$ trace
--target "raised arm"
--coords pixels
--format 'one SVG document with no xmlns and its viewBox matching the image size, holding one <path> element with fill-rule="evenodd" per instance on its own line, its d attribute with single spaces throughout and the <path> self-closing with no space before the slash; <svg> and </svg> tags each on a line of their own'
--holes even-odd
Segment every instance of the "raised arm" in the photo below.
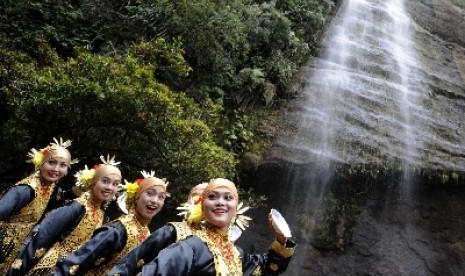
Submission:
<svg viewBox="0 0 465 276">
<path fill-rule="evenodd" d="M 275 240 L 272 244 L 268 252 L 264 254 L 250 254 L 238 248 L 242 256 L 242 268 L 244 275 L 278 275 L 282 273 L 286 270 L 288 266 L 295 249 L 296 244 L 292 241 L 288 240 L 283 244 Z"/>
</svg>

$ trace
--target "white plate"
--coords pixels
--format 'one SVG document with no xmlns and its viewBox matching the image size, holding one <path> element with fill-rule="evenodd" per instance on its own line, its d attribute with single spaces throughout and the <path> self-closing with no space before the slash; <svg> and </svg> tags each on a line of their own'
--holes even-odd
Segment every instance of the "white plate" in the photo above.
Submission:
<svg viewBox="0 0 465 276">
<path fill-rule="evenodd" d="M 291 231 L 286 221 L 280 212 L 279 212 L 275 209 L 271 209 L 271 212 L 270 212 L 272 220 L 273 227 L 274 227 L 276 231 L 277 231 L 283 235 L 287 238 L 289 238 L 293 235 L 291 235 Z"/>
</svg>

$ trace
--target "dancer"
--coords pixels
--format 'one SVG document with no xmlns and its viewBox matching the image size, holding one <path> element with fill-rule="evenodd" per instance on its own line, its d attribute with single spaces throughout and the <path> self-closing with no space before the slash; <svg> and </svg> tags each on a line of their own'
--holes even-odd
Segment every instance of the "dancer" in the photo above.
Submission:
<svg viewBox="0 0 465 276">
<path fill-rule="evenodd" d="M 131 249 L 143 242 L 150 233 L 148 225 L 153 217 L 161 211 L 166 197 L 170 196 L 167 190 L 168 183 L 161 179 L 154 176 L 153 170 L 149 173 L 142 171 L 143 179 L 138 179 L 133 183 L 126 183 L 121 202 L 121 209 L 128 214 L 96 230 L 91 239 L 63 260 L 58 262 L 52 275 L 94 275 L 98 276 L 103 275 L 123 256 Z"/>
<path fill-rule="evenodd" d="M 70 140 L 63 142 L 61 137 L 59 141 L 54 138 L 54 142 L 38 151 L 33 148 L 29 154 L 30 160 L 26 161 L 34 164 L 35 171 L 29 176 L 23 179 L 5 191 L 0 198 L 0 273 L 5 273 L 17 254 L 22 243 L 33 227 L 42 217 L 45 212 L 50 208 L 53 200 L 63 199 L 64 197 L 62 190 L 55 184 L 67 174 L 71 165 L 77 162 L 77 160 L 72 160 L 71 155 L 67 148 L 72 144 Z"/>
<path fill-rule="evenodd" d="M 183 222 L 170 222 L 155 231 L 141 244 L 130 251 L 118 261 L 108 273 L 107 275 L 127 275 L 125 276 L 135 275 L 139 272 L 143 264 L 147 262 L 147 263 L 155 259 L 159 251 L 171 244 L 188 236 L 193 234 L 191 229 L 184 220 Z M 192 204 L 202 193 L 208 183 L 201 183 L 192 188 L 188 196 L 187 205 Z M 181 215 L 185 215 L 182 212 Z"/>
<path fill-rule="evenodd" d="M 69 204 L 51 211 L 44 218 L 32 231 L 26 239 L 18 255 L 8 271 L 6 275 L 26 275 L 29 271 L 29 275 L 48 275 L 56 264 L 57 260 L 65 257 L 89 239 L 95 229 L 101 226 L 104 220 L 104 212 L 102 208 L 116 193 L 122 178 L 120 170 L 116 166 L 120 162 L 115 162 L 114 157 L 105 159 L 101 156 L 103 164 L 97 165 L 92 169 L 86 167 L 75 175 L 77 179 L 77 186 L 86 193 L 74 200 Z"/>
<path fill-rule="evenodd" d="M 194 227 L 194 235 L 173 244 L 161 251 L 153 261 L 143 266 L 141 276 L 156 275 L 277 275 L 286 270 L 294 251 L 295 243 L 288 239 L 273 227 L 270 218 L 270 226 L 277 238 L 272 244 L 268 253 L 257 255 L 249 254 L 238 247 L 228 239 L 229 228 L 237 212 L 239 197 L 234 183 L 227 179 L 217 178 L 209 182 L 200 199 L 190 213 L 187 222 Z"/>
</svg>

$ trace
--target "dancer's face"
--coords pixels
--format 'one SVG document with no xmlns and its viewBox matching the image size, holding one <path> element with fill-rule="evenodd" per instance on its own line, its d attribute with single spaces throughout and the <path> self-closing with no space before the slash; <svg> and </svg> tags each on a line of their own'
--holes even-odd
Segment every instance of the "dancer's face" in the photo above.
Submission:
<svg viewBox="0 0 465 276">
<path fill-rule="evenodd" d="M 60 179 L 65 176 L 68 172 L 69 164 L 65 158 L 59 157 L 52 157 L 54 158 L 49 158 L 44 162 L 40 168 L 40 175 L 42 179 L 49 183 L 58 181 Z"/>
<path fill-rule="evenodd" d="M 208 193 L 203 201 L 203 211 L 206 221 L 211 225 L 227 233 L 231 221 L 236 214 L 237 210 L 238 202 L 235 198 L 233 193 L 229 189 L 220 187 L 214 189 Z"/>
<path fill-rule="evenodd" d="M 142 193 L 136 201 L 136 212 L 145 219 L 150 220 L 157 214 L 159 213 L 164 205 L 165 200 L 167 196 L 164 187 L 160 186 L 153 186 Z"/>
<path fill-rule="evenodd" d="M 115 174 L 108 174 L 106 175 L 101 177 L 90 189 L 93 200 L 99 203 L 110 200 L 116 193 L 119 185 L 121 182 L 121 178 L 119 175 Z"/>
</svg>

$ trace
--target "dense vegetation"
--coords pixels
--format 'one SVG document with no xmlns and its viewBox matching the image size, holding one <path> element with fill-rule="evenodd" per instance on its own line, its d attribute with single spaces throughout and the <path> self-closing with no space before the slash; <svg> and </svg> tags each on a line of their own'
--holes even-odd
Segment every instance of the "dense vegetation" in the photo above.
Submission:
<svg viewBox="0 0 465 276">
<path fill-rule="evenodd" d="M 3 185 L 10 185 L 32 170 L 24 161 L 29 148 L 47 145 L 55 136 L 73 140 L 70 152 L 82 161 L 73 170 L 98 162 L 98 155 L 115 155 L 117 160 L 122 161 L 123 174 L 128 180 L 139 176 L 139 170 L 155 170 L 157 174 L 168 179 L 176 201 L 181 201 L 190 186 L 214 177 L 227 177 L 240 182 L 242 157 L 259 138 L 256 134 L 258 120 L 293 95 L 287 90 L 299 67 L 314 55 L 324 25 L 335 4 L 333 0 L 285 0 L 281 1 L 213 0 L 180 1 L 158 0 L 114 1 L 110 0 L 4 0 L 0 6 L 0 175 Z"/>
</svg>

